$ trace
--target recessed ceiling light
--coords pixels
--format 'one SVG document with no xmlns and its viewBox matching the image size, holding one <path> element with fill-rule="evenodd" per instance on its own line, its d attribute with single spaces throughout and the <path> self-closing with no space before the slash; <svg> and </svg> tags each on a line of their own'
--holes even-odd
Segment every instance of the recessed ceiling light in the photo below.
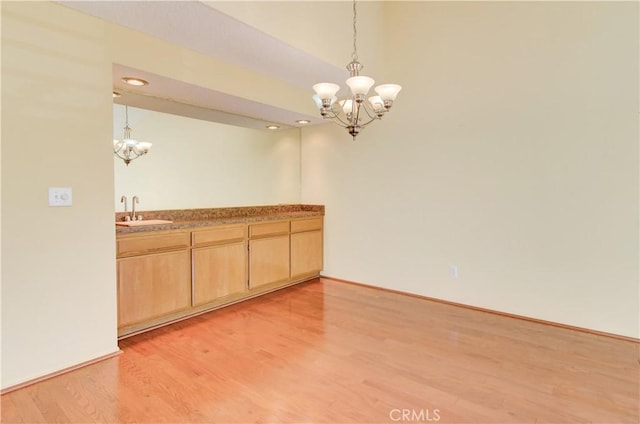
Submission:
<svg viewBox="0 0 640 424">
<path fill-rule="evenodd" d="M 275 125 L 269 125 L 265 127 L 270 130 L 275 130 L 280 128 L 279 126 Z"/>
<path fill-rule="evenodd" d="M 296 123 L 303 125 L 309 124 L 312 121 L 304 119 L 299 119 L 301 120 L 296 120 Z"/>
<path fill-rule="evenodd" d="M 113 98 L 119 97 L 122 95 L 118 92 L 114 91 L 112 92 Z"/>
<path fill-rule="evenodd" d="M 139 78 L 133 77 L 124 77 L 120 79 L 126 83 L 130 85 L 137 86 L 141 86 L 148 85 L 148 81 Z"/>
</svg>

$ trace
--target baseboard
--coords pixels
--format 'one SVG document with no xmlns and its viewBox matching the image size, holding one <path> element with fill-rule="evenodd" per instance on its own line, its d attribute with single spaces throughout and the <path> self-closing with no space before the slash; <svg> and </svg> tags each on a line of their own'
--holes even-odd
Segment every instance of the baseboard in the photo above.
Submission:
<svg viewBox="0 0 640 424">
<path fill-rule="evenodd" d="M 605 332 L 600 331 L 583 327 L 574 326 L 566 324 L 529 317 L 490 309 L 431 297 L 372 285 L 363 283 L 346 280 L 329 276 L 321 275 L 320 278 L 328 279 L 338 282 L 366 287 L 374 289 L 402 295 L 409 296 L 426 300 L 450 305 L 503 316 L 516 319 L 524 320 L 541 324 L 548 325 L 580 332 L 592 334 L 640 344 L 640 339 L 632 337 Z"/>
<path fill-rule="evenodd" d="M 123 352 L 119 349 L 117 351 L 77 364 L 76 365 L 59 370 L 34 379 L 29 380 L 0 390 L 0 396 L 10 392 L 35 384 L 70 372 L 114 357 L 119 355 Z"/>
</svg>

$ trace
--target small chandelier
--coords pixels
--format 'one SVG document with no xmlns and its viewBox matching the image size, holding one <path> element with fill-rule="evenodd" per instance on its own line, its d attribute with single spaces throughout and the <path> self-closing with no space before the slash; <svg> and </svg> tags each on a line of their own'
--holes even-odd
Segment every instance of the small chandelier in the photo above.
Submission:
<svg viewBox="0 0 640 424">
<path fill-rule="evenodd" d="M 381 119 L 386 112 L 390 110 L 397 95 L 402 87 L 396 84 L 383 84 L 375 87 L 376 95 L 365 99 L 370 89 L 375 82 L 371 77 L 358 75 L 363 67 L 358 58 L 356 43 L 357 35 L 356 21 L 357 17 L 356 10 L 356 1 L 353 0 L 353 47 L 352 60 L 346 67 L 350 75 L 346 82 L 351 91 L 351 97 L 338 101 L 336 94 L 340 89 L 339 85 L 331 83 L 317 83 L 312 87 L 316 93 L 313 98 L 317 105 L 323 118 L 330 119 L 335 123 L 347 129 L 352 136 L 354 141 L 363 128 L 377 119 Z"/>
<path fill-rule="evenodd" d="M 125 113 L 126 119 L 123 138 L 121 141 L 117 140 L 114 140 L 114 151 L 115 155 L 124 161 L 127 166 L 133 160 L 148 153 L 153 143 L 145 142 L 140 142 L 131 138 L 131 129 L 128 122 L 128 106 L 125 105 Z"/>
</svg>

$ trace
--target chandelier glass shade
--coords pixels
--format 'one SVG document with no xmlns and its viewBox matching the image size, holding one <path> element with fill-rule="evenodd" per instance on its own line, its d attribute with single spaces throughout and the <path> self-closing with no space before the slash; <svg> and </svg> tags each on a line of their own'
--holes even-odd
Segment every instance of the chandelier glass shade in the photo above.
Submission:
<svg viewBox="0 0 640 424">
<path fill-rule="evenodd" d="M 114 151 L 115 155 L 124 161 L 127 166 L 133 160 L 148 153 L 153 143 L 136 141 L 131 136 L 131 129 L 128 122 L 128 106 L 125 105 L 125 114 L 126 118 L 125 123 L 124 132 L 122 140 L 114 140 Z"/>
<path fill-rule="evenodd" d="M 371 88 L 375 83 L 374 79 L 359 74 L 363 66 L 358 60 L 356 43 L 357 39 L 357 29 L 356 24 L 357 18 L 356 1 L 353 0 L 353 47 L 352 60 L 346 67 L 351 76 L 345 81 L 350 90 L 350 96 L 345 99 L 339 100 L 337 96 L 340 86 L 333 83 L 319 83 L 312 86 L 315 93 L 313 98 L 323 118 L 330 119 L 335 123 L 347 129 L 352 136 L 354 140 L 363 128 L 375 120 L 380 119 L 389 111 L 402 87 L 396 84 L 384 84 L 376 86 L 373 90 L 378 94 L 367 98 Z"/>
</svg>

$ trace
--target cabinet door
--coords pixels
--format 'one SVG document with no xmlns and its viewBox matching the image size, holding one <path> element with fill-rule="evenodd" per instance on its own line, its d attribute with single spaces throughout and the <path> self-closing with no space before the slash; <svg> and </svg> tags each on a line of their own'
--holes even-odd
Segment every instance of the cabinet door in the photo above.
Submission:
<svg viewBox="0 0 640 424">
<path fill-rule="evenodd" d="M 243 241 L 237 243 L 206 247 L 193 250 L 194 305 L 201 305 L 234 294 L 246 292 L 246 245 Z"/>
<path fill-rule="evenodd" d="M 189 308 L 191 304 L 190 254 L 188 250 L 154 254 L 118 259 L 118 328 L 138 323 Z"/>
<path fill-rule="evenodd" d="M 250 240 L 249 261 L 250 288 L 254 288 L 270 284 L 288 281 L 290 276 L 289 261 L 289 234 L 280 236 L 258 239 L 254 240 Z"/>
<path fill-rule="evenodd" d="M 291 234 L 291 278 L 294 279 L 306 276 L 318 274 L 321 270 L 323 266 L 323 236 L 321 230 Z"/>
</svg>

